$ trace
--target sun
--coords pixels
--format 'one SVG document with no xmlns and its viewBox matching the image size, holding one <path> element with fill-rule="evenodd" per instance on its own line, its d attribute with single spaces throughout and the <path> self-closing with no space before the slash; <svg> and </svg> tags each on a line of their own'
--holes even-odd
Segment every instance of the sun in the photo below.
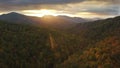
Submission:
<svg viewBox="0 0 120 68">
<path fill-rule="evenodd" d="M 53 10 L 47 10 L 43 9 L 45 10 L 40 10 L 40 12 L 43 16 L 48 15 L 56 15 L 56 12 Z"/>
<path fill-rule="evenodd" d="M 33 16 L 42 17 L 48 15 L 57 16 L 57 14 L 58 14 L 56 10 L 52 10 L 42 9 L 40 10 L 25 10 L 22 12 L 27 14 L 25 15 Z"/>
</svg>

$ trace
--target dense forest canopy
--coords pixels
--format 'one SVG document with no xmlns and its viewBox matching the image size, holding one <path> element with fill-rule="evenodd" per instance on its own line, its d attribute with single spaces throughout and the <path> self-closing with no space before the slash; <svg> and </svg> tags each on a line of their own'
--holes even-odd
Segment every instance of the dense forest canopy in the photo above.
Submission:
<svg viewBox="0 0 120 68">
<path fill-rule="evenodd" d="M 12 23 L 4 21 L 0 21 L 0 68 L 118 68 L 120 67 L 119 63 L 120 65 L 120 17 L 117 17 L 109 19 L 94 21 L 95 22 L 78 23 L 73 27 L 66 29 L 62 31 L 58 29 L 53 29 L 49 27 L 36 26 L 25 24 Z"/>
</svg>

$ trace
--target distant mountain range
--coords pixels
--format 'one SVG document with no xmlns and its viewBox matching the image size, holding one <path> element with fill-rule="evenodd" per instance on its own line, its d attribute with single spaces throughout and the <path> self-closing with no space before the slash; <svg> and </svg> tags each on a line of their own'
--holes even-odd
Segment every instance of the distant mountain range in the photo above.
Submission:
<svg viewBox="0 0 120 68">
<path fill-rule="evenodd" d="M 62 28 L 67 28 L 72 26 L 76 24 L 77 23 L 81 23 L 90 21 L 94 21 L 92 19 L 88 19 L 76 17 L 61 16 L 50 16 L 50 15 L 42 17 L 38 17 L 28 16 L 14 12 L 12 12 L 10 13 L 1 15 L 0 17 L 0 21 L 1 20 L 14 23 L 21 24 L 29 24 L 43 26 L 47 27 Z"/>
</svg>

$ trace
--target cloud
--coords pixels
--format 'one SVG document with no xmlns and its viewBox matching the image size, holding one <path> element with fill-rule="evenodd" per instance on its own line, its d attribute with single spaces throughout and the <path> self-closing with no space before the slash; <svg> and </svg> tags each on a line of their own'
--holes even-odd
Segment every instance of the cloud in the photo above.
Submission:
<svg viewBox="0 0 120 68">
<path fill-rule="evenodd" d="M 55 8 L 55 5 L 59 5 L 63 4 L 74 3 L 82 2 L 85 0 L 0 0 L 0 10 L 2 11 L 6 10 L 4 11 L 15 10 L 28 9 L 33 9 L 34 8 L 38 9 L 39 6 L 39 10 L 42 5 L 42 8 L 44 4 L 44 6 L 49 5 L 54 5 Z"/>
<path fill-rule="evenodd" d="M 27 5 L 31 4 L 29 5 L 34 4 L 60 4 L 71 3 L 75 3 L 84 1 L 86 0 L 1 0 L 0 3 L 9 4 L 13 5 L 11 4 L 15 5 L 13 4 L 17 5 L 15 4 L 20 5 Z"/>
<path fill-rule="evenodd" d="M 52 9 L 58 11 L 62 11 L 64 13 L 70 14 L 74 15 L 79 13 L 80 14 L 85 12 L 86 13 L 96 14 L 101 15 L 114 15 L 112 16 L 119 15 L 120 13 L 120 0 L 0 0 L 0 11 L 2 12 L 6 12 L 13 11 L 22 12 L 24 10 L 35 10 L 48 9 Z"/>
<path fill-rule="evenodd" d="M 44 7 L 51 6 L 50 8 L 54 8 L 55 7 L 56 8 L 56 6 L 58 6 L 58 5 L 65 5 L 64 7 L 66 7 L 66 4 L 75 4 L 78 3 L 78 4 L 81 4 L 81 3 L 88 2 L 88 4 L 87 3 L 85 4 L 84 5 L 86 6 L 86 5 L 92 5 L 92 4 L 89 4 L 89 1 L 91 3 L 91 2 L 96 2 L 100 4 L 107 3 L 107 4 L 120 4 L 120 0 L 0 0 L 0 10 L 8 10 L 9 11 L 9 10 L 17 10 L 20 9 L 21 10 L 21 9 L 31 9 L 32 8 L 33 9 L 33 8 L 39 9 Z M 93 3 L 94 6 L 94 3 Z M 52 5 L 52 6 L 51 5 Z M 54 5 L 54 6 L 53 6 Z M 74 6 L 74 5 L 73 6 Z M 63 7 L 62 8 L 63 8 Z"/>
<path fill-rule="evenodd" d="M 94 1 L 101 2 L 114 3 L 119 3 L 120 5 L 120 0 L 0 0 L 0 3 L 8 4 L 15 5 L 13 4 L 18 5 L 29 5 L 34 4 L 32 5 L 37 4 L 61 4 L 74 3 L 78 3 L 88 1 Z"/>
<path fill-rule="evenodd" d="M 119 4 L 109 4 L 105 2 L 98 3 L 100 2 L 96 1 L 86 1 L 84 2 L 83 2 L 79 4 L 74 4 L 74 6 L 71 4 L 67 5 L 67 8 L 64 10 L 69 11 L 74 11 L 70 13 L 72 13 L 72 14 L 80 12 L 87 12 L 99 14 L 110 15 L 118 15 L 120 12 L 119 13 L 120 9 L 119 5 L 120 6 Z M 76 8 L 75 9 L 75 7 L 76 7 Z"/>
</svg>

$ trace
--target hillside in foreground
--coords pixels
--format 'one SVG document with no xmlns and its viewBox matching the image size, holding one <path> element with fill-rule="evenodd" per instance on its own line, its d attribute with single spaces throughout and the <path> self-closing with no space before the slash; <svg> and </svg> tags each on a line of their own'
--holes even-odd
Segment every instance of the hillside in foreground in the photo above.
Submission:
<svg viewBox="0 0 120 68">
<path fill-rule="evenodd" d="M 37 27 L 31 25 L 23 24 L 15 24 L 3 21 L 0 21 L 0 34 L 1 38 L 0 39 L 0 68 L 119 68 L 120 66 L 120 35 L 120 17 L 117 17 L 109 19 L 94 21 L 95 22 L 79 23 L 74 27 L 70 27 L 73 29 L 69 29 L 65 32 L 66 31 L 61 31 L 54 29 L 49 29 L 42 27 L 37 26 Z"/>
<path fill-rule="evenodd" d="M 120 65 L 120 17 L 114 17 L 116 18 L 111 18 L 103 20 L 100 20 L 92 22 L 85 23 L 79 24 L 75 27 L 73 29 L 71 32 L 76 34 L 77 35 L 82 38 L 85 38 L 88 43 L 86 49 L 81 52 L 82 51 L 77 51 L 77 52 L 70 56 L 69 57 L 68 59 L 61 64 L 56 67 L 60 68 L 62 67 L 65 68 L 75 68 L 73 67 L 78 68 L 118 68 L 120 67 L 119 63 Z"/>
<path fill-rule="evenodd" d="M 0 21 L 0 34 L 1 38 L 0 39 L 0 67 L 3 68 L 17 68 L 21 67 L 22 68 L 35 68 L 33 67 L 40 68 L 47 68 L 55 66 L 55 64 L 62 63 L 69 55 L 73 54 L 76 50 L 80 48 L 80 45 L 79 47 L 77 41 L 73 41 L 76 40 L 77 40 L 74 35 L 64 33 L 58 32 L 60 31 L 51 30 L 44 28 L 27 25 L 21 24 L 13 24 L 6 22 Z M 69 43 L 70 42 L 72 43 Z"/>
</svg>

